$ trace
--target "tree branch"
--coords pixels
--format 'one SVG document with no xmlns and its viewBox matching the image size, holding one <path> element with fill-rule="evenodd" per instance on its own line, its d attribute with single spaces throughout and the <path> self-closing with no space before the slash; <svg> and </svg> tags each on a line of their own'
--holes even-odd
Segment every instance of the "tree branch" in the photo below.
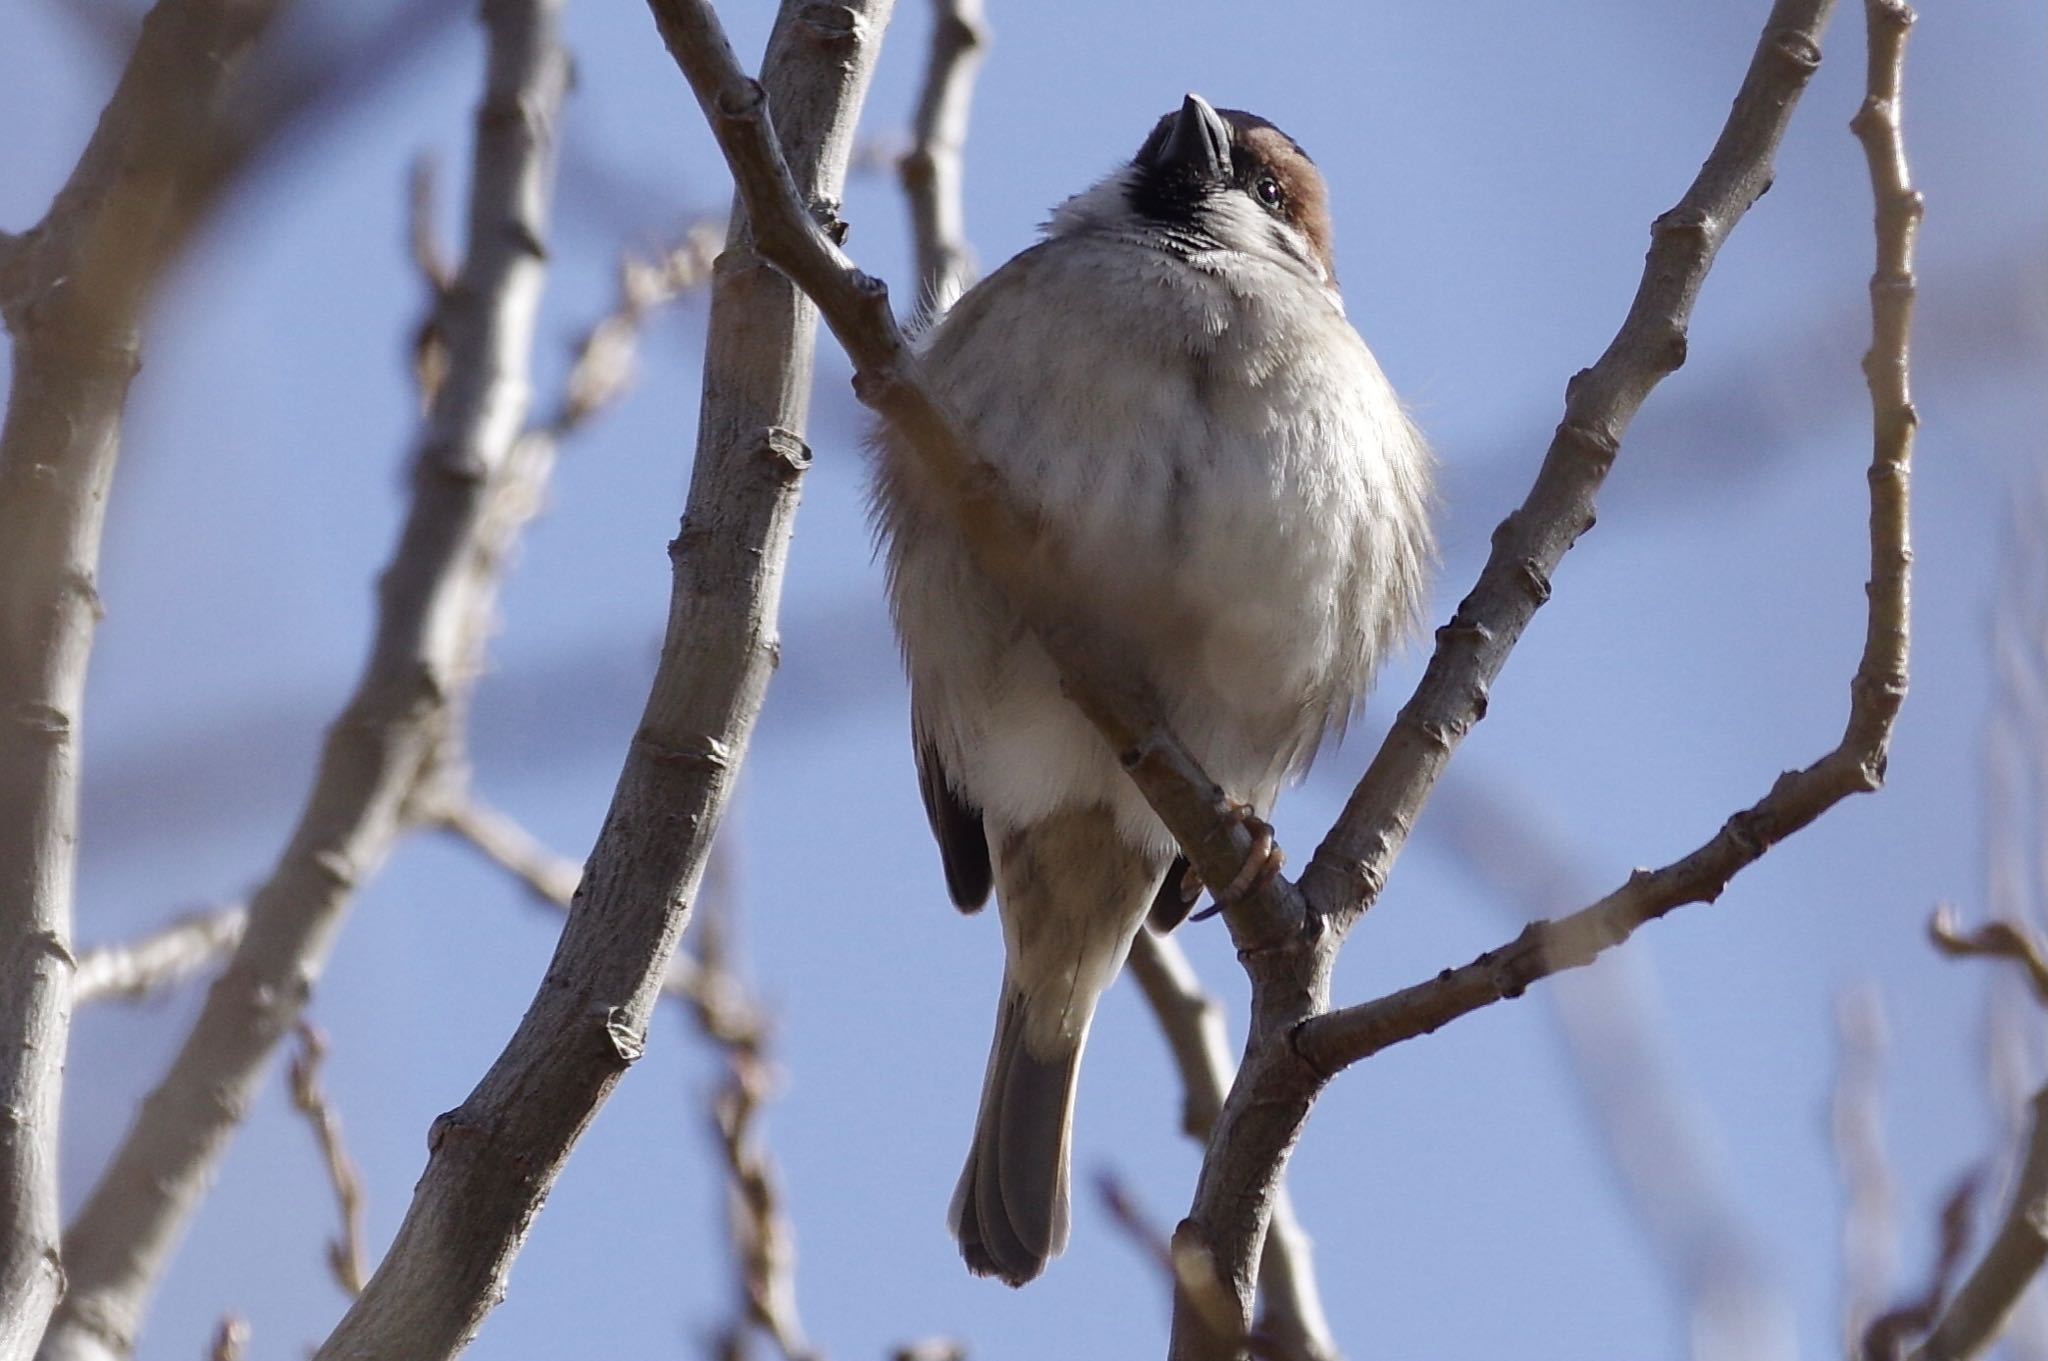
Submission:
<svg viewBox="0 0 2048 1361">
<path fill-rule="evenodd" d="M 855 366 L 855 394 L 912 443 L 934 485 L 948 498 L 977 569 L 1007 596 L 1058 666 L 1067 694 L 1100 731 L 1203 878 L 1210 884 L 1231 884 L 1255 849 L 1252 835 L 1219 788 L 1159 719 L 1160 707 L 1123 656 L 1124 648 L 1077 607 L 1055 527 L 1011 503 L 993 466 L 979 454 L 967 433 L 922 384 L 917 358 L 891 312 L 886 286 L 855 268 L 812 214 L 785 165 L 770 122 L 770 101 L 760 85 L 743 75 L 707 0 L 649 0 L 669 49 L 688 79 L 720 145 L 751 218 L 761 256 L 796 283 L 815 304 Z M 1253 897 L 1281 920 L 1299 920 L 1300 901 L 1291 884 L 1277 876 Z"/>
<path fill-rule="evenodd" d="M 1833 0 L 1777 0 L 1715 147 L 1679 204 L 1656 220 L 1638 294 L 1608 351 L 1567 385 L 1565 412 L 1527 499 L 1498 528 L 1480 580 L 1441 629 L 1429 667 L 1301 881 L 1309 920 L 1291 935 L 1256 902 L 1227 916 L 1253 984 L 1251 1039 L 1245 1063 L 1211 1139 L 1186 1232 L 1209 1246 L 1247 1315 L 1269 1207 L 1287 1158 L 1323 1083 L 1345 1064 L 1520 990 L 1539 977 L 1587 959 L 1677 903 L 1712 896 L 1738 868 L 1847 793 L 1876 786 L 1889 722 L 1903 692 L 1905 545 L 1903 481 L 1910 423 L 1881 448 L 1874 476 L 1872 631 L 1843 748 L 1810 771 L 1787 777 L 1764 803 L 1737 817 L 1702 852 L 1660 872 L 1640 874 L 1610 898 L 1562 922 L 1533 925 L 1507 948 L 1383 1001 L 1325 1016 L 1331 967 L 1344 935 L 1374 901 L 1451 752 L 1484 712 L 1488 689 L 1530 619 L 1549 595 L 1551 577 L 1565 552 L 1593 522 L 1594 501 L 1631 419 L 1656 383 L 1683 362 L 1689 313 L 1722 242 L 1770 181 L 1776 147 L 1819 58 L 1818 38 Z M 1171 1353 L 1177 1361 L 1227 1357 L 1207 1330 L 1181 1312 Z"/>
<path fill-rule="evenodd" d="M 507 1046 L 463 1104 L 435 1120 L 430 1157 L 396 1239 L 365 1290 L 318 1354 L 325 1361 L 427 1361 L 459 1352 L 503 1293 L 507 1272 L 548 1189 L 595 1110 L 643 1047 L 647 1023 L 758 714 L 775 653 L 774 621 L 801 473 L 810 461 L 801 437 L 807 414 L 815 315 L 792 287 L 759 262 L 738 219 L 714 282 L 705 385 L 689 504 L 671 553 L 674 577 L 670 618 L 653 689 L 552 962 L 534 1001 Z M 778 21 L 764 67 L 806 192 L 824 202 L 837 195 L 889 0 L 856 0 L 828 6 L 789 0 Z"/>
<path fill-rule="evenodd" d="M 246 928 L 247 908 L 239 902 L 209 911 L 189 914 L 140 939 L 99 947 L 81 954 L 73 983 L 73 1003 L 80 1007 L 111 997 L 138 998 L 187 979 L 236 947 Z"/>
<path fill-rule="evenodd" d="M 1996 1340 L 2026 1290 L 2048 1260 L 2048 1088 L 2041 1089 L 2031 1101 L 2031 1125 L 2021 1172 L 2000 1224 L 1989 1247 L 1941 1313 L 1928 1335 L 1907 1353 L 1908 1361 L 1969 1361 Z"/>
<path fill-rule="evenodd" d="M 898 161 L 898 172 L 910 209 L 917 264 L 921 313 L 936 316 L 946 310 L 974 282 L 975 264 L 966 238 L 962 193 L 964 158 L 974 80 L 990 40 L 982 0 L 933 0 L 933 29 L 925 78 L 914 125 L 912 148 Z"/>
<path fill-rule="evenodd" d="M 1176 939 L 1143 930 L 1133 941 L 1127 965 L 1160 1025 L 1179 1074 L 1184 1096 L 1182 1130 L 1198 1143 L 1206 1143 L 1237 1069 L 1227 1041 L 1220 1004 L 1207 992 Z M 1259 1319 L 1251 1334 L 1260 1342 L 1262 1354 L 1288 1361 L 1338 1361 L 1341 1355 L 1327 1321 L 1314 1272 L 1311 1240 L 1300 1224 L 1284 1186 L 1275 1193 L 1267 1244 L 1259 1269 Z"/>
<path fill-rule="evenodd" d="M 340 1220 L 340 1234 L 326 1243 L 328 1264 L 342 1290 L 353 1296 L 361 1293 L 366 1273 L 363 1234 L 365 1208 L 360 1176 L 343 1145 L 339 1117 L 319 1081 L 319 1068 L 326 1055 L 326 1040 L 316 1028 L 302 1019 L 294 1027 L 300 1045 L 289 1065 L 288 1084 L 294 1109 L 306 1117 L 320 1149 L 323 1164 L 336 1199 Z"/>
<path fill-rule="evenodd" d="M 251 900 L 248 931 L 169 1071 L 154 1091 L 65 1240 L 71 1287 L 44 1348 L 51 1361 L 126 1355 L 155 1283 L 282 1038 L 299 1015 L 357 885 L 377 869 L 406 824 L 407 804 L 439 755 L 456 702 L 474 677 L 472 618 L 487 616 L 506 537 L 524 521 L 494 501 L 503 479 L 517 476 L 534 316 L 543 277 L 545 216 L 556 119 L 567 81 L 567 61 L 553 34 L 557 0 L 488 0 L 483 11 L 491 42 L 486 90 L 479 113 L 467 256 L 458 286 L 443 299 L 451 367 L 416 452 L 414 499 L 398 548 L 381 583 L 377 638 L 356 692 L 330 732 L 314 789 L 280 863 Z"/>
<path fill-rule="evenodd" d="M 0 706 L 0 906 L 0 1199 L 0 1361 L 31 1356 L 62 1288 L 58 1233 L 57 1124 L 72 997 L 70 942 L 80 763 L 78 736 L 87 663 L 101 609 L 95 583 L 103 519 L 119 447 L 127 388 L 140 363 L 140 325 L 152 289 L 200 201 L 198 171 L 230 83 L 276 10 L 279 0 L 165 0 L 148 15 L 122 77 L 85 151 L 40 223 L 0 247 L 0 312 L 14 341 L 6 418 L 0 436 Z"/>
</svg>

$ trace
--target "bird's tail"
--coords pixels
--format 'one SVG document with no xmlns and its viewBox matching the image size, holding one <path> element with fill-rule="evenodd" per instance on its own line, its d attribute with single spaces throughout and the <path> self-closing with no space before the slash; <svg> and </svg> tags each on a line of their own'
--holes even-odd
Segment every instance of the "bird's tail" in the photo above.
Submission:
<svg viewBox="0 0 2048 1361">
<path fill-rule="evenodd" d="M 1053 1039 L 1050 1053 L 1035 1053 L 1026 1040 L 1026 996 L 1006 977 L 973 1141 L 950 1207 L 949 1222 L 970 1270 L 1019 1287 L 1036 1276 L 1067 1244 L 1070 1222 L 1070 1157 L 1073 1104 L 1085 1030 Z"/>
</svg>

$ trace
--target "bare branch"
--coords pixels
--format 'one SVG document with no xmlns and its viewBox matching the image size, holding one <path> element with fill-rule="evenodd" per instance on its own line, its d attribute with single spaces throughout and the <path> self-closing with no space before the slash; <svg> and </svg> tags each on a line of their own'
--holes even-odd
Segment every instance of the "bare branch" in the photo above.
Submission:
<svg viewBox="0 0 2048 1361">
<path fill-rule="evenodd" d="M 314 790 L 276 870 L 252 898 L 247 933 L 167 1075 L 158 1085 L 65 1239 L 71 1286 L 44 1349 L 51 1361 L 127 1354 L 151 1290 L 281 1039 L 295 1021 L 359 883 L 375 872 L 406 825 L 409 801 L 441 752 L 456 697 L 474 677 L 475 618 L 488 617 L 505 535 L 515 526 L 493 494 L 518 466 L 534 315 L 543 276 L 543 241 L 555 122 L 567 79 L 566 59 L 554 36 L 555 0 L 491 0 L 484 8 L 491 49 L 471 193 L 468 252 L 459 286 L 448 294 L 445 321 L 452 366 L 420 438 L 412 506 L 399 546 L 382 581 L 377 639 L 357 691 L 329 734 Z"/>
<path fill-rule="evenodd" d="M 1937 908 L 1930 920 L 1928 929 L 1931 942 L 1939 952 L 1952 957 L 1986 956 L 2009 958 L 2020 963 L 2038 1001 L 2048 1006 L 2048 962 L 2041 943 L 2022 928 L 2010 922 L 1992 921 L 1965 936 L 1959 928 L 1952 905 L 1943 904 Z"/>
<path fill-rule="evenodd" d="M 1183 1092 L 1182 1132 L 1205 1144 L 1237 1069 L 1226 1036 L 1221 1006 L 1203 987 L 1191 963 L 1173 936 L 1158 936 L 1146 929 L 1134 939 L 1127 964 L 1160 1025 L 1179 1073 Z M 1264 1354 L 1290 1361 L 1338 1361 L 1341 1355 L 1330 1329 L 1314 1273 L 1311 1244 L 1284 1187 L 1276 1192 L 1266 1246 L 1259 1269 L 1259 1317 L 1252 1331 Z"/>
<path fill-rule="evenodd" d="M 236 903 L 204 912 L 191 913 L 140 939 L 95 948 L 80 954 L 73 986 L 73 1005 L 81 1007 L 110 998 L 138 998 L 188 979 L 234 949 L 246 927 L 246 906 Z"/>
<path fill-rule="evenodd" d="M 1873 789 L 1881 783 L 1890 729 L 1905 690 L 1910 555 L 1906 492 L 1915 421 L 1905 381 L 1912 294 L 1911 253 L 1920 200 L 1905 182 L 1903 159 L 1883 163 L 1896 178 L 1896 194 L 1880 180 L 1879 266 L 1872 283 L 1874 338 L 1865 366 L 1871 389 L 1876 433 L 1870 479 L 1871 576 L 1865 647 L 1851 686 L 1850 715 L 1838 746 L 1810 767 L 1782 774 L 1765 799 L 1730 818 L 1717 835 L 1690 855 L 1658 870 L 1637 870 L 1626 884 L 1591 906 L 1558 921 L 1533 923 L 1515 941 L 1429 983 L 1309 1022 L 1297 1039 L 1308 1062 L 1326 1073 L 1497 1000 L 1517 996 L 1531 983 L 1565 968 L 1578 967 L 1677 906 L 1714 899 L 1735 874 L 1848 795 Z M 1768 33 L 1759 60 L 1773 60 L 1776 44 Z M 1883 168 L 1873 152 L 1873 173 Z M 1867 126 L 1868 103 L 1858 125 Z"/>
<path fill-rule="evenodd" d="M 140 362 L 140 325 L 147 301 L 187 222 L 202 206 L 199 171 L 224 94 L 278 7 L 277 0 L 165 0 L 151 12 L 93 137 L 45 216 L 28 234 L 0 239 L 0 312 L 13 339 L 10 388 L 0 447 L 0 679 L 0 865 L 0 1048 L 0 1324 L 0 1361 L 17 1361 L 35 1350 L 60 1293 L 56 1129 L 72 998 L 71 923 L 80 759 L 77 737 L 87 664 L 101 607 L 95 584 L 104 513 L 120 443 L 126 394 Z"/>
<path fill-rule="evenodd" d="M 438 1118 L 429 1136 L 431 1155 L 395 1241 L 362 1295 L 318 1354 L 326 1360 L 430 1361 L 459 1351 L 503 1292 L 505 1276 L 548 1189 L 594 1111 L 643 1047 L 648 1020 L 744 753 L 770 675 L 782 568 L 807 450 L 803 444 L 815 317 L 789 284 L 757 262 L 741 221 L 719 263 L 713 289 L 705 387 L 689 505 L 671 555 L 675 575 L 669 624 L 655 683 L 544 984 L 505 1049 L 461 1107 Z M 884 0 L 817 6 L 790 0 L 778 20 L 764 67 L 797 173 L 809 196 L 827 202 L 837 194 L 889 2 Z"/>
<path fill-rule="evenodd" d="M 974 282 L 975 266 L 966 238 L 962 194 L 965 146 L 974 80 L 988 44 L 988 30 L 982 0 L 933 0 L 933 29 L 924 84 L 915 121 L 912 146 L 897 165 L 910 208 L 917 261 L 921 313 L 934 316 L 944 311 Z"/>
<path fill-rule="evenodd" d="M 548 848 L 510 817 L 470 797 L 445 803 L 436 811 L 435 820 L 448 831 L 471 844 L 488 859 L 502 867 L 542 901 L 569 909 L 584 867 Z"/>
<path fill-rule="evenodd" d="M 968 1361 L 968 1353 L 963 1344 L 951 1338 L 929 1338 L 908 1344 L 891 1352 L 890 1361 Z"/>
<path fill-rule="evenodd" d="M 2033 1097 L 2031 1125 L 2021 1172 L 1994 1238 L 1985 1253 L 1936 1319 L 1924 1340 L 1907 1353 L 1909 1361 L 1968 1361 L 1995 1341 L 2025 1291 L 2048 1259 L 2048 1087 Z M 1938 1284 L 1929 1303 L 1938 1304 L 1947 1292 Z"/>
<path fill-rule="evenodd" d="M 571 905 L 584 868 L 547 847 L 510 817 L 468 796 L 438 799 L 430 819 L 520 881 L 536 901 L 566 911 Z M 670 959 L 663 977 L 662 991 L 688 1006 L 697 1007 L 703 982 L 696 960 L 685 950 L 678 950 Z"/>
<path fill-rule="evenodd" d="M 767 1335 L 787 1361 L 822 1361 L 807 1341 L 796 1305 L 794 1231 L 784 1208 L 776 1164 L 758 1134 L 757 1121 L 776 1084 L 767 1017 L 748 990 L 729 953 L 726 937 L 730 899 L 719 905 L 707 903 L 696 932 L 696 980 L 687 1000 L 699 1033 L 721 1052 L 727 1067 L 727 1080 L 713 1101 L 714 1128 L 729 1179 L 728 1219 L 736 1251 L 742 1320 L 734 1329 L 750 1325 Z"/>
<path fill-rule="evenodd" d="M 1243 1327 L 1229 1292 L 1215 1272 L 1213 1263 L 1201 1248 L 1160 1230 L 1114 1174 L 1103 1174 L 1098 1180 L 1098 1190 L 1108 1215 L 1159 1272 L 1169 1286 L 1177 1308 L 1184 1304 L 1231 1349 L 1247 1350 L 1263 1359 L 1271 1355 L 1261 1341 Z"/>
<path fill-rule="evenodd" d="M 243 1361 L 250 1331 L 247 1321 L 231 1312 L 223 1317 L 216 1331 L 208 1353 L 210 1361 Z"/>
<path fill-rule="evenodd" d="M 723 228 L 713 222 L 694 223 L 676 244 L 649 261 L 628 254 L 621 261 L 617 304 L 613 310 L 589 329 L 578 343 L 561 403 L 542 428 L 551 437 L 562 440 L 620 399 L 632 384 L 640 336 L 649 314 L 679 297 L 709 285 L 716 258 L 725 245 Z"/>
<path fill-rule="evenodd" d="M 1860 1354 L 1864 1361 L 1900 1361 L 1908 1339 L 1929 1331 L 1944 1300 L 1949 1298 L 1970 1240 L 1976 1199 L 1983 1179 L 1979 1170 L 1963 1174 L 1945 1198 L 1938 1218 L 1937 1249 L 1934 1264 L 1920 1293 L 1873 1319 L 1862 1341 Z"/>
<path fill-rule="evenodd" d="M 1844 1279 L 1842 1356 L 1856 1356 L 1892 1290 L 1897 1268 L 1897 1189 L 1883 1145 L 1881 1064 L 1887 1043 L 1882 1006 L 1874 987 L 1868 986 L 1843 994 L 1836 1007 L 1841 1058 L 1832 1103 L 1833 1141 L 1846 1201 L 1842 1224 Z"/>
<path fill-rule="evenodd" d="M 733 172 L 763 258 L 796 282 L 817 307 L 856 367 L 855 395 L 880 414 L 915 448 L 934 486 L 948 499 L 977 569 L 1008 597 L 1058 665 L 1067 693 L 1103 735 L 1204 879 L 1211 884 L 1231 884 L 1254 851 L 1254 837 L 1223 793 L 1159 719 L 1160 706 L 1123 658 L 1123 647 L 1076 606 L 1055 527 L 1010 502 L 995 469 L 979 454 L 966 432 L 920 382 L 918 361 L 891 312 L 885 285 L 854 268 L 793 183 L 769 124 L 769 101 L 761 85 L 743 76 L 707 0 L 649 0 L 665 41 L 690 83 Z M 1261 920 L 1299 921 L 1301 903 L 1290 882 L 1277 876 L 1247 902 L 1264 905 Z"/>
<path fill-rule="evenodd" d="M 1708 847 L 1665 871 L 1637 875 L 1620 893 L 1561 923 L 1533 925 L 1512 945 L 1394 997 L 1327 1016 L 1330 970 L 1345 933 L 1375 900 L 1430 791 L 1454 749 L 1482 714 L 1490 685 L 1550 588 L 1551 576 L 1566 550 L 1592 525 L 1594 502 L 1632 417 L 1655 385 L 1683 361 L 1689 313 L 1720 246 L 1770 181 L 1775 149 L 1819 58 L 1818 40 L 1833 0 L 1777 0 L 1715 148 L 1677 206 L 1657 219 L 1637 298 L 1605 355 L 1568 384 L 1564 414 L 1529 496 L 1499 527 L 1479 581 L 1442 629 L 1429 668 L 1301 880 L 1308 929 L 1289 931 L 1262 900 L 1244 904 L 1227 917 L 1253 983 L 1252 1038 L 1247 1060 L 1212 1137 L 1185 1230 L 1210 1244 L 1247 1315 L 1272 1194 L 1320 1087 L 1345 1064 L 1506 996 L 1571 963 L 1581 963 L 1678 902 L 1713 896 L 1734 872 L 1848 792 L 1875 786 L 1889 720 L 1903 692 L 1905 559 L 1904 470 L 1911 425 L 1888 421 L 1873 475 L 1873 628 L 1852 709 L 1851 740 L 1814 770 L 1787 777 L 1766 803 L 1736 817 Z M 1178 1361 L 1225 1357 L 1202 1330 L 1177 1324 L 1171 1355 Z"/>
<path fill-rule="evenodd" d="M 340 1211 L 341 1234 L 327 1243 L 328 1263 L 342 1289 L 352 1296 L 361 1294 L 367 1273 L 363 1240 L 365 1207 L 360 1175 L 344 1147 L 338 1114 L 319 1082 L 319 1068 L 326 1055 L 326 1037 L 302 1018 L 294 1028 L 300 1046 L 290 1062 L 288 1080 L 293 1105 L 311 1124 Z"/>
</svg>

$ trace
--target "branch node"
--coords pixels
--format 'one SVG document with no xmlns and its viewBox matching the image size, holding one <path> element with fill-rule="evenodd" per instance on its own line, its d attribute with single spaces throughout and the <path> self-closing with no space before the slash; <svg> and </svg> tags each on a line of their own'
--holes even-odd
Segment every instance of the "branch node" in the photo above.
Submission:
<svg viewBox="0 0 2048 1361">
<path fill-rule="evenodd" d="M 628 1009 L 615 1006 L 604 1009 L 604 1032 L 609 1050 L 624 1068 L 636 1062 L 645 1054 L 645 1027 L 636 1023 Z"/>
<path fill-rule="evenodd" d="M 800 30 L 814 41 L 827 46 L 848 44 L 860 37 L 860 15 L 847 5 L 821 1 L 806 6 L 799 17 Z"/>
<path fill-rule="evenodd" d="M 794 432 L 779 426 L 767 426 L 758 433 L 754 454 L 766 463 L 774 475 L 786 482 L 793 482 L 811 467 L 813 460 L 812 451 L 805 441 Z"/>
<path fill-rule="evenodd" d="M 1770 49 L 1787 65 L 1803 78 L 1817 69 L 1822 57 L 1821 49 L 1814 37 L 1799 29 L 1788 28 L 1773 31 L 1769 39 Z"/>
</svg>

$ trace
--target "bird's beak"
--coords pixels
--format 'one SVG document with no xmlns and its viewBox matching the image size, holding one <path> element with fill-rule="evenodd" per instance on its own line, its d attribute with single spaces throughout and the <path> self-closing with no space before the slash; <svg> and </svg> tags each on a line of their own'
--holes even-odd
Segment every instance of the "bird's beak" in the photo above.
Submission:
<svg viewBox="0 0 2048 1361">
<path fill-rule="evenodd" d="M 1169 132 L 1153 159 L 1155 168 L 1180 167 L 1200 177 L 1218 179 L 1228 177 L 1231 165 L 1231 135 L 1229 127 L 1211 105 L 1198 94 L 1188 93 L 1180 111 L 1174 116 Z"/>
</svg>

